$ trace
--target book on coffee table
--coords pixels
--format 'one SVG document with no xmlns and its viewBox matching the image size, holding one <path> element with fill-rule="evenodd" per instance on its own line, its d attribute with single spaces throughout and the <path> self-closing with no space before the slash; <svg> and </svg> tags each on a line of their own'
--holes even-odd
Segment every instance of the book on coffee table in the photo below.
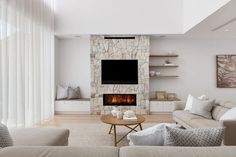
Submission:
<svg viewBox="0 0 236 157">
<path fill-rule="evenodd" d="M 127 117 L 129 116 L 123 115 L 123 120 L 133 121 L 137 121 L 137 117 L 135 116 Z"/>
</svg>

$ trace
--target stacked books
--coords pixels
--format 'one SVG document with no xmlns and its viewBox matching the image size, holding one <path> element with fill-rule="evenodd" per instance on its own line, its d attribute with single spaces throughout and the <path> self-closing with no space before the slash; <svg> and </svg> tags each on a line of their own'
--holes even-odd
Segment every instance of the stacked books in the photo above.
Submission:
<svg viewBox="0 0 236 157">
<path fill-rule="evenodd" d="M 134 111 L 130 110 L 129 110 L 125 112 L 124 111 L 123 120 L 136 121 L 137 119 L 136 115 L 135 115 Z"/>
<path fill-rule="evenodd" d="M 135 115 L 131 117 L 130 117 L 123 115 L 123 120 L 136 121 L 137 121 L 137 117 Z"/>
</svg>

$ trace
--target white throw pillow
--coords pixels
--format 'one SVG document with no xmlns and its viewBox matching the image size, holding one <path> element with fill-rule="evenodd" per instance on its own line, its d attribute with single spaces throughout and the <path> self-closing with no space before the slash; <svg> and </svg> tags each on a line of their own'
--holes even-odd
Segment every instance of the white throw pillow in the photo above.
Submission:
<svg viewBox="0 0 236 157">
<path fill-rule="evenodd" d="M 57 87 L 57 100 L 63 99 L 67 99 L 68 93 L 68 87 L 63 87 L 59 85 Z"/>
<path fill-rule="evenodd" d="M 189 94 L 187 99 L 185 109 L 183 110 L 188 111 L 190 111 L 192 109 L 192 105 L 194 97 L 190 94 Z M 209 98 L 208 99 L 206 95 L 202 95 L 197 98 L 200 100 L 208 100 Z"/>
<path fill-rule="evenodd" d="M 224 114 L 220 119 L 220 121 L 229 120 L 236 120 L 236 107 L 233 108 L 229 110 L 225 113 Z"/>
<path fill-rule="evenodd" d="M 166 126 L 175 127 L 177 126 L 174 124 L 169 124 L 161 123 L 149 128 L 143 130 L 138 132 L 128 134 L 127 139 L 130 140 L 129 146 L 130 145 L 137 145 L 154 146 L 163 146 L 164 144 L 164 138 Z"/>
</svg>

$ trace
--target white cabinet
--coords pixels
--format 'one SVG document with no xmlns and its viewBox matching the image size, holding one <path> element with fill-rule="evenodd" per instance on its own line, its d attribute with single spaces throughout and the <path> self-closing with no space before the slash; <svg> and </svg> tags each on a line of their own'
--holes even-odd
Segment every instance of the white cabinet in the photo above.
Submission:
<svg viewBox="0 0 236 157">
<path fill-rule="evenodd" d="M 90 114 L 90 99 L 79 99 L 75 100 L 56 100 L 55 103 L 55 114 Z"/>
<path fill-rule="evenodd" d="M 151 114 L 160 113 L 172 113 L 174 110 L 174 105 L 176 101 L 150 101 L 150 112 Z"/>
</svg>

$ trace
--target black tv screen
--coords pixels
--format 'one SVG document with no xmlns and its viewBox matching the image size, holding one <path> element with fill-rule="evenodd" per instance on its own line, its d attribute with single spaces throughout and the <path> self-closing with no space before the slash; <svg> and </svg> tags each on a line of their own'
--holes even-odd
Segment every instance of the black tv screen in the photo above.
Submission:
<svg viewBox="0 0 236 157">
<path fill-rule="evenodd" d="M 136 60 L 102 60 L 101 64 L 102 70 L 102 84 L 138 84 L 138 61 Z"/>
</svg>

